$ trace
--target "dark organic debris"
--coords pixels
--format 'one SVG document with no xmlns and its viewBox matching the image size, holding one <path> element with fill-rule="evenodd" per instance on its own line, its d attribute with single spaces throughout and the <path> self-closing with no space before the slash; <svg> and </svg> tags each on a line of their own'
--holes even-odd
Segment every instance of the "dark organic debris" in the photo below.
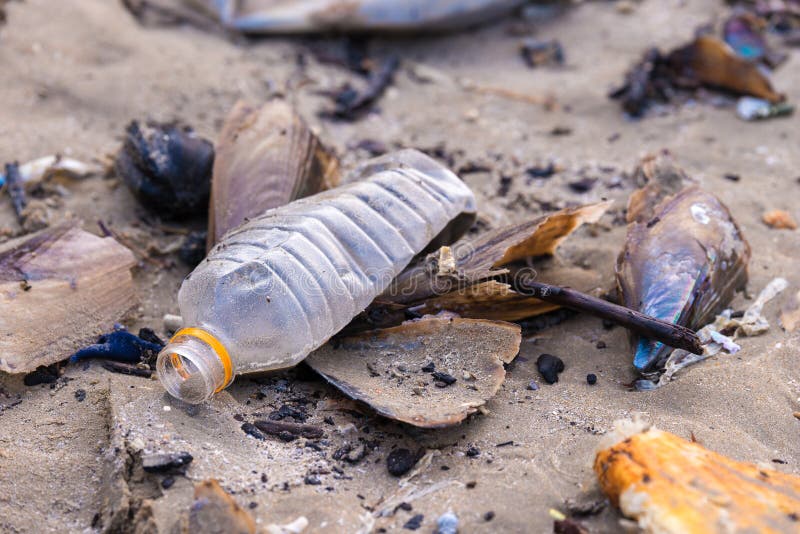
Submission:
<svg viewBox="0 0 800 534">
<path fill-rule="evenodd" d="M 553 162 L 551 162 L 544 166 L 535 166 L 527 168 L 525 172 L 531 179 L 540 178 L 544 179 L 549 178 L 555 174 L 559 170 Z"/>
<path fill-rule="evenodd" d="M 15 212 L 19 222 L 25 232 L 32 232 L 43 229 L 49 225 L 50 217 L 47 206 L 40 200 L 29 200 L 24 186 L 18 162 L 5 164 L 5 184 Z"/>
<path fill-rule="evenodd" d="M 143 470 L 150 473 L 183 472 L 194 459 L 190 453 L 183 451 L 174 453 L 161 453 L 143 454 L 141 459 Z"/>
<path fill-rule="evenodd" d="M 295 436 L 299 436 L 310 439 L 321 439 L 324 435 L 324 431 L 319 427 L 313 425 L 283 421 L 267 420 L 258 420 L 253 423 L 257 428 L 266 434 L 271 435 L 280 435 L 283 433 L 289 433 Z"/>
<path fill-rule="evenodd" d="M 26 386 L 33 386 L 43 384 L 50 384 L 56 382 L 60 375 L 59 367 L 55 364 L 54 364 L 49 366 L 41 366 L 29 373 L 25 375 L 23 381 Z"/>
<path fill-rule="evenodd" d="M 367 445 L 363 443 L 347 443 L 335 451 L 332 456 L 333 459 L 339 461 L 344 461 L 351 464 L 358 464 L 368 453 Z"/>
<path fill-rule="evenodd" d="M 171 476 L 168 476 L 161 480 L 161 486 L 163 489 L 167 489 L 171 488 L 174 484 L 175 482 L 175 478 Z"/>
<path fill-rule="evenodd" d="M 248 422 L 244 422 L 240 427 L 242 431 L 251 436 L 259 440 L 265 440 L 266 436 L 253 424 Z"/>
<path fill-rule="evenodd" d="M 564 364 L 562 360 L 555 356 L 546 353 L 540 355 L 536 362 L 538 370 L 548 384 L 552 384 L 558 382 L 558 374 L 564 371 Z"/>
<path fill-rule="evenodd" d="M 589 534 L 589 531 L 579 522 L 569 518 L 566 518 L 562 520 L 554 520 L 553 529 L 554 534 Z"/>
<path fill-rule="evenodd" d="M 83 402 L 86 398 L 87 393 L 86 390 L 82 389 L 77 389 L 74 394 L 75 398 L 78 402 Z"/>
<path fill-rule="evenodd" d="M 183 263 L 190 267 L 194 267 L 202 261 L 206 254 L 206 244 L 208 237 L 208 233 L 204 231 L 194 231 L 187 234 L 178 252 L 178 256 Z"/>
<path fill-rule="evenodd" d="M 133 376 L 136 376 L 146 378 L 151 378 L 153 373 L 152 369 L 148 368 L 141 368 L 133 365 L 112 361 L 103 361 L 102 367 L 111 372 Z"/>
<path fill-rule="evenodd" d="M 586 380 L 589 385 L 595 385 L 597 382 L 597 377 L 594 373 L 591 373 L 587 374 Z"/>
<path fill-rule="evenodd" d="M 376 67 L 368 76 L 366 86 L 360 91 L 349 84 L 347 84 L 331 95 L 335 105 L 333 110 L 322 114 L 342 120 L 355 120 L 371 109 L 372 105 L 380 98 L 392 82 L 395 74 L 400 64 L 399 57 L 391 56 Z"/>
<path fill-rule="evenodd" d="M 569 185 L 570 189 L 577 193 L 584 193 L 589 191 L 593 188 L 597 181 L 597 178 L 587 177 L 583 177 L 578 180 L 570 182 Z"/>
<path fill-rule="evenodd" d="M 418 460 L 419 456 L 404 448 L 392 450 L 387 457 L 387 468 L 390 474 L 396 477 L 402 476 L 409 472 L 414 466 Z"/>
<path fill-rule="evenodd" d="M 698 36 L 693 42 L 664 54 L 654 47 L 647 51 L 640 62 L 627 73 L 624 84 L 618 89 L 611 93 L 611 97 L 620 100 L 625 111 L 636 118 L 642 116 L 653 101 L 669 102 L 681 94 L 703 86 L 725 90 L 736 94 L 753 96 L 774 103 L 783 102 L 784 96 L 774 91 L 769 80 L 754 63 L 737 55 L 725 42 L 713 36 L 705 34 Z"/>
<path fill-rule="evenodd" d="M 533 38 L 529 38 L 524 40 L 520 48 L 520 52 L 527 65 L 532 68 L 544 65 L 563 65 L 565 58 L 563 48 L 558 40 L 542 41 Z"/>
<path fill-rule="evenodd" d="M 435 380 L 441 383 L 445 385 L 443 386 L 448 386 L 456 383 L 457 379 L 451 375 L 447 373 L 443 372 L 433 372 L 432 375 Z"/>
<path fill-rule="evenodd" d="M 409 519 L 403 526 L 404 529 L 411 530 L 416 530 L 421 527 L 424 520 L 424 514 L 416 514 Z"/>
<path fill-rule="evenodd" d="M 148 123 L 145 127 L 133 120 L 127 127 L 124 143 L 115 163 L 116 171 L 146 208 L 165 218 L 178 218 L 207 213 L 214 152 L 213 144 L 199 137 L 188 127 L 182 127 L 174 123 Z"/>
<path fill-rule="evenodd" d="M 100 336 L 97 342 L 79 350 L 71 356 L 70 361 L 75 362 L 80 360 L 97 358 L 135 364 L 142 362 L 152 362 L 163 347 L 164 343 L 157 343 L 141 338 L 121 328 L 107 334 Z"/>
</svg>

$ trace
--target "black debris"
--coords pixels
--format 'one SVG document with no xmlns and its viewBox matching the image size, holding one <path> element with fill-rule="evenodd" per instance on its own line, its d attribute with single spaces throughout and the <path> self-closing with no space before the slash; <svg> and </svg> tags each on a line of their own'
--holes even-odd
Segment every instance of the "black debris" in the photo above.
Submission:
<svg viewBox="0 0 800 534">
<path fill-rule="evenodd" d="M 515 445 L 513 440 L 508 440 L 510 441 L 503 442 L 496 444 L 496 447 L 502 447 Z"/>
<path fill-rule="evenodd" d="M 268 416 L 269 419 L 275 421 L 279 421 L 289 417 L 303 423 L 309 418 L 308 414 L 302 409 L 297 408 L 284 404 L 278 410 L 271 412 Z"/>
<path fill-rule="evenodd" d="M 588 532 L 582 524 L 570 518 L 567 518 L 563 520 L 555 520 L 553 526 L 553 532 L 556 534 L 588 534 Z"/>
<path fill-rule="evenodd" d="M 304 478 L 304 483 L 307 485 L 321 485 L 321 481 L 317 476 L 313 475 L 309 475 Z"/>
<path fill-rule="evenodd" d="M 195 267 L 206 257 L 206 249 L 207 231 L 191 231 L 184 239 L 178 252 L 179 259 L 185 264 L 190 267 Z"/>
<path fill-rule="evenodd" d="M 550 162 L 545 166 L 541 167 L 537 166 L 527 168 L 525 172 L 526 172 L 531 179 L 538 178 L 549 178 L 554 175 L 558 171 L 554 163 Z"/>
<path fill-rule="evenodd" d="M 484 514 L 483 519 L 488 522 L 493 520 L 495 517 L 495 512 L 491 511 L 489 511 Z"/>
<path fill-rule="evenodd" d="M 405 502 L 401 502 L 397 507 L 397 509 L 401 509 L 405 511 L 409 511 L 409 512 L 413 510 L 413 507 L 411 503 Z"/>
<path fill-rule="evenodd" d="M 211 175 L 214 157 L 214 148 L 210 142 L 195 135 L 190 128 L 171 123 L 160 123 L 152 122 L 142 125 L 134 121 L 128 125 L 123 146 L 117 158 L 115 166 L 117 172 L 144 206 L 165 218 L 178 218 L 186 216 L 205 214 L 208 208 Z"/>
<path fill-rule="evenodd" d="M 334 460 L 340 461 L 344 461 L 351 464 L 356 464 L 362 460 L 367 454 L 367 448 L 363 443 L 357 444 L 353 444 L 347 443 L 335 451 L 332 456 Z"/>
<path fill-rule="evenodd" d="M 150 473 L 183 472 L 186 468 L 193 460 L 193 456 L 187 452 L 184 451 L 175 453 L 157 453 L 147 454 L 142 456 L 142 466 L 143 470 Z"/>
<path fill-rule="evenodd" d="M 87 392 L 83 389 L 79 389 L 74 392 L 75 399 L 79 402 L 83 402 L 86 398 Z"/>
<path fill-rule="evenodd" d="M 537 368 L 547 383 L 552 384 L 558 382 L 558 374 L 564 371 L 564 362 L 559 358 L 549 354 L 541 354 L 537 360 Z"/>
<path fill-rule="evenodd" d="M 513 180 L 512 176 L 500 176 L 500 184 L 498 190 L 497 195 L 501 197 L 505 197 L 509 193 Z"/>
<path fill-rule="evenodd" d="M 241 425 L 241 429 L 247 434 L 259 440 L 265 440 L 266 438 L 264 434 L 253 424 L 248 422 L 246 422 Z"/>
<path fill-rule="evenodd" d="M 421 368 L 421 372 L 431 373 L 435 370 L 435 366 L 434 362 L 430 362 Z"/>
<path fill-rule="evenodd" d="M 730 181 L 737 182 L 741 181 L 741 176 L 737 174 L 730 173 L 726 173 L 725 175 L 724 173 L 724 178 Z"/>
<path fill-rule="evenodd" d="M 164 347 L 165 343 L 155 332 L 152 328 L 144 327 L 139 329 L 138 336 L 139 338 L 147 342 Z"/>
<path fill-rule="evenodd" d="M 390 474 L 397 477 L 403 476 L 411 470 L 418 460 L 418 456 L 413 453 L 410 450 L 403 448 L 392 450 L 387 457 L 387 468 Z"/>
<path fill-rule="evenodd" d="M 153 371 L 150 369 L 145 369 L 123 363 L 112 361 L 104 361 L 102 367 L 108 371 L 116 373 L 145 378 L 151 378 Z"/>
<path fill-rule="evenodd" d="M 537 383 L 533 380 L 531 380 L 528 385 L 527 388 L 529 390 L 535 391 L 539 389 L 539 387 Z"/>
<path fill-rule="evenodd" d="M 366 87 L 360 91 L 347 84 L 330 96 L 334 99 L 335 106 L 332 112 L 326 112 L 322 114 L 343 120 L 355 120 L 363 116 L 382 95 L 392 82 L 400 63 L 398 57 L 392 56 L 382 63 L 368 74 Z"/>
<path fill-rule="evenodd" d="M 603 340 L 599 340 L 598 342 L 597 340 L 596 347 L 598 349 L 604 349 L 608 346 L 607 345 Z"/>
<path fill-rule="evenodd" d="M 411 530 L 416 530 L 420 528 L 424 519 L 424 514 L 416 514 L 406 522 L 403 526 L 404 529 Z"/>
<path fill-rule="evenodd" d="M 174 478 L 170 476 L 165 478 L 161 481 L 161 485 L 163 489 L 168 489 L 173 486 L 175 482 Z"/>
<path fill-rule="evenodd" d="M 29 373 L 25 375 L 23 381 L 26 386 L 33 386 L 41 384 L 50 384 L 55 382 L 60 376 L 59 371 L 55 364 L 48 366 L 41 366 Z"/>
<path fill-rule="evenodd" d="M 558 40 L 543 41 L 532 38 L 529 38 L 524 40 L 520 48 L 520 52 L 527 65 L 532 68 L 544 65 L 562 65 L 565 60 L 565 55 L 562 46 Z"/>
<path fill-rule="evenodd" d="M 587 374 L 586 380 L 589 385 L 595 385 L 597 382 L 597 377 L 594 373 L 591 373 Z"/>
<path fill-rule="evenodd" d="M 257 428 L 266 434 L 279 436 L 283 433 L 289 433 L 296 437 L 299 436 L 310 439 L 321 439 L 324 435 L 324 431 L 319 427 L 313 425 L 289 422 L 285 421 L 265 420 L 258 420 L 253 423 Z"/>
<path fill-rule="evenodd" d="M 451 375 L 447 373 L 443 372 L 433 372 L 432 375 L 435 380 L 442 383 L 446 386 L 452 385 L 452 384 L 456 383 L 457 379 Z"/>
<path fill-rule="evenodd" d="M 466 451 L 466 456 L 469 457 L 476 457 L 480 455 L 480 449 L 476 446 L 470 446 Z"/>
<path fill-rule="evenodd" d="M 584 177 L 576 181 L 571 182 L 567 185 L 575 192 L 580 193 L 584 193 L 590 191 L 594 186 L 597 181 L 597 178 Z"/>
</svg>

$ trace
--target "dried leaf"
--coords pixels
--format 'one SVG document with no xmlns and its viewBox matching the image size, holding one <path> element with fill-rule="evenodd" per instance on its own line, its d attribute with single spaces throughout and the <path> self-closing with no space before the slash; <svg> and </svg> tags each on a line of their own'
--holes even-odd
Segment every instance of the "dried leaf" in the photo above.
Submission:
<svg viewBox="0 0 800 534">
<path fill-rule="evenodd" d="M 212 196 L 209 220 L 209 246 L 214 244 L 223 234 L 250 218 L 295 200 L 335 186 L 339 181 L 339 167 L 337 158 L 324 147 L 305 122 L 288 103 L 282 100 L 272 100 L 257 108 L 241 101 L 236 104 L 228 116 L 217 143 L 212 182 Z"/>
<path fill-rule="evenodd" d="M 601 488 L 615 505 L 627 516 L 636 520 L 645 532 L 670 533 L 797 532 L 800 513 L 800 477 L 732 460 L 672 434 L 651 428 L 598 452 L 594 466 Z"/>
<path fill-rule="evenodd" d="M 252 517 L 236 503 L 234 499 L 224 491 L 216 480 L 210 479 L 201 482 L 195 486 L 194 501 L 189 512 L 188 527 L 187 532 L 196 533 L 254 534 L 256 530 L 256 524 Z"/>
<path fill-rule="evenodd" d="M 336 339 L 311 354 L 305 361 L 316 371 L 351 398 L 365 402 L 381 415 L 419 427 L 436 428 L 457 424 L 482 405 L 497 392 L 505 376 L 503 364 L 511 361 L 518 353 L 521 337 L 519 325 L 485 320 L 427 318 L 387 329 L 362 333 L 354 336 Z M 453 377 L 455 382 L 445 385 Z"/>
<path fill-rule="evenodd" d="M 506 272 L 502 267 L 512 262 L 543 255 L 553 254 L 560 243 L 570 234 L 585 222 L 596 222 L 610 206 L 609 201 L 575 208 L 569 208 L 529 221 L 492 230 L 472 241 L 461 241 L 452 247 L 455 264 L 456 276 L 438 277 L 438 254 L 431 255 L 426 261 L 408 268 L 395 279 L 390 290 L 378 298 L 380 303 L 388 302 L 410 304 L 444 293 L 448 286 L 464 287 Z"/>
<path fill-rule="evenodd" d="M 681 70 L 682 75 L 694 79 L 703 84 L 714 86 L 737 93 L 754 96 L 776 103 L 784 100 L 784 96 L 774 91 L 769 80 L 759 69 L 756 64 L 740 57 L 724 41 L 709 35 L 701 35 L 688 45 L 670 53 L 668 60 Z"/>
<path fill-rule="evenodd" d="M 0 370 L 11 373 L 23 373 L 63 360 L 79 348 L 96 340 L 97 336 L 112 329 L 114 323 L 137 304 L 130 269 L 136 263 L 132 252 L 111 238 L 102 238 L 82 230 L 71 222 L 45 231 L 0 253 Z"/>
</svg>

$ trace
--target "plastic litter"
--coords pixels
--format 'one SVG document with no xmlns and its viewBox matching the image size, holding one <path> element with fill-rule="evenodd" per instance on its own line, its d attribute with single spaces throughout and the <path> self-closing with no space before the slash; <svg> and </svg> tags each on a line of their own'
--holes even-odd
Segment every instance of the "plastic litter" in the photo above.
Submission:
<svg viewBox="0 0 800 534">
<path fill-rule="evenodd" d="M 171 395 L 192 403 L 202 402 L 229 385 L 236 374 L 284 368 L 295 365 L 342 328 L 388 286 L 392 279 L 460 213 L 474 210 L 474 195 L 458 177 L 430 158 L 416 151 L 405 150 L 367 162 L 357 173 L 366 179 L 303 199 L 262 214 L 225 235 L 183 283 L 178 298 L 184 325 L 160 354 L 157 363 L 158 376 Z"/>
</svg>

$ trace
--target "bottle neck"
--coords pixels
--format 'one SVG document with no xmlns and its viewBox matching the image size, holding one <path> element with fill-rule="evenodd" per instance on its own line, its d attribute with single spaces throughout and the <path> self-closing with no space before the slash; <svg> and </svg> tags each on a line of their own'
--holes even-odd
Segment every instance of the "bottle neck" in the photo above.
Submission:
<svg viewBox="0 0 800 534">
<path fill-rule="evenodd" d="M 199 328 L 190 327 L 179 330 L 157 356 L 157 372 L 159 379 L 165 388 L 172 396 L 191 404 L 198 404 L 208 400 L 216 393 L 228 386 L 233 381 L 233 371 L 231 359 L 226 349 L 218 339 L 207 331 Z"/>
</svg>

